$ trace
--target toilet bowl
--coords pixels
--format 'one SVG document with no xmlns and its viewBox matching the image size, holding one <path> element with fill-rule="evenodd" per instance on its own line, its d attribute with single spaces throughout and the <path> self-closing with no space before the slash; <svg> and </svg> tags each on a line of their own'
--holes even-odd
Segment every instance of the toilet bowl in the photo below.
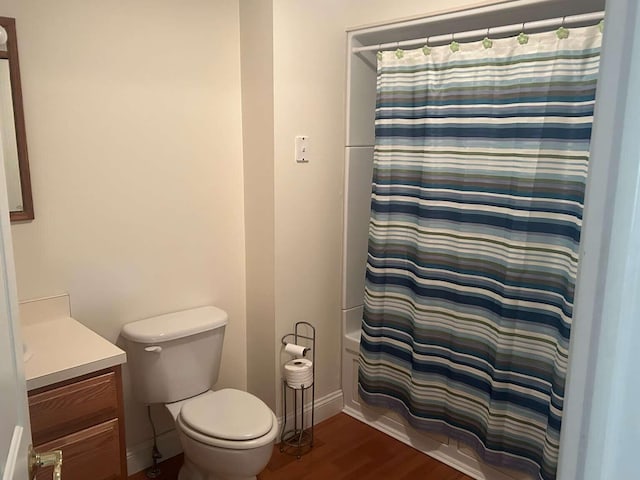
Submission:
<svg viewBox="0 0 640 480">
<path fill-rule="evenodd" d="M 224 333 L 228 320 L 227 313 L 212 305 L 136 321 L 123 325 L 122 336 L 125 341 L 132 387 L 136 399 L 145 405 L 164 404 L 173 417 L 184 452 L 184 465 L 180 473 L 180 480 L 253 480 L 269 461 L 278 432 L 278 423 L 274 413 L 266 404 L 252 394 L 234 389 L 210 390 L 217 381 L 221 362 Z"/>
<path fill-rule="evenodd" d="M 255 479 L 257 474 L 262 471 L 270 459 L 278 432 L 278 423 L 275 414 L 258 398 L 246 392 L 233 389 L 224 389 L 219 391 L 209 391 L 189 399 L 165 405 L 175 420 L 178 433 L 185 455 L 185 464 L 180 473 L 179 480 L 244 480 Z"/>
</svg>

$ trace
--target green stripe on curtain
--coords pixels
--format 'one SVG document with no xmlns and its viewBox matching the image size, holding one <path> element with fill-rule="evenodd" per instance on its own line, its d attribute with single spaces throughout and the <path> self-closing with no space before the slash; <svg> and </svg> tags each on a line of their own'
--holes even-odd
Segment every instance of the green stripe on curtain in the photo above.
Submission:
<svg viewBox="0 0 640 480">
<path fill-rule="evenodd" d="M 556 474 L 585 187 L 601 38 L 597 27 L 571 29 L 569 39 L 558 39 L 554 32 L 531 35 L 525 46 L 513 38 L 498 40 L 486 50 L 481 42 L 464 44 L 457 53 L 445 46 L 424 50 L 379 53 L 373 188 L 358 389 L 364 402 L 397 410 L 415 427 L 438 431 L 466 441 L 488 462 L 523 469 L 544 480 L 554 480 Z"/>
</svg>

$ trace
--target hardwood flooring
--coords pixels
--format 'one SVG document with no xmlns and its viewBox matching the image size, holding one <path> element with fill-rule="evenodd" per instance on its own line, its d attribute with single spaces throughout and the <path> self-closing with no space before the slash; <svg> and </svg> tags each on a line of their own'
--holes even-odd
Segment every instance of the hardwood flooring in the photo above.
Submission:
<svg viewBox="0 0 640 480">
<path fill-rule="evenodd" d="M 181 454 L 174 457 L 172 457 L 160 463 L 161 472 L 160 476 L 156 477 L 155 480 L 177 480 L 179 471 L 183 461 L 183 455 Z M 148 478 L 145 474 L 144 470 L 128 477 L 128 480 L 148 480 Z"/>
<path fill-rule="evenodd" d="M 474 480 L 469 477 L 446 465 L 441 463 L 345 414 L 339 414 L 317 425 L 315 429 L 315 441 L 314 448 L 298 460 L 294 455 L 280 452 L 277 446 L 267 468 L 258 476 L 258 480 L 460 480 Z M 180 456 L 163 463 L 163 474 L 159 480 L 176 480 L 181 458 Z M 129 480 L 145 480 L 144 472 L 132 476 Z"/>
</svg>

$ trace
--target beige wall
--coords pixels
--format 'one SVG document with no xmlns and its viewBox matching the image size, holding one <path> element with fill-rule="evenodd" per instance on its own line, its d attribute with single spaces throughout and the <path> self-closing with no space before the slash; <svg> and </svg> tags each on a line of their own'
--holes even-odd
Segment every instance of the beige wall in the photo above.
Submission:
<svg viewBox="0 0 640 480">
<path fill-rule="evenodd" d="M 355 27 L 373 25 L 415 17 L 423 17 L 429 15 L 466 8 L 470 8 L 499 3 L 506 3 L 511 0 L 433 0 L 429 1 L 409 0 L 394 0 L 393 2 L 385 0 L 350 0 L 345 3 L 344 19 L 346 28 L 351 29 Z"/>
<path fill-rule="evenodd" d="M 238 0 L 138 0 L 134 2 L 71 0 L 48 2 L 33 0 L 0 0 L 0 15 L 16 17 L 35 208 L 35 221 L 13 226 L 19 297 L 25 299 L 69 292 L 74 317 L 114 342 L 123 323 L 152 315 L 205 304 L 216 304 L 230 313 L 219 385 L 246 387 L 244 226 Z M 143 410 L 127 398 L 127 430 L 129 446 L 149 437 Z M 172 426 L 166 417 L 162 428 Z"/>
<path fill-rule="evenodd" d="M 278 380 L 274 363 L 276 348 L 275 331 L 274 276 L 274 173 L 273 152 L 274 148 L 273 61 L 273 0 L 241 0 L 240 5 L 242 86 L 242 101 L 246 255 L 247 327 L 247 389 L 275 409 L 277 384 Z"/>
<path fill-rule="evenodd" d="M 279 0 L 274 2 L 274 41 L 275 183 L 275 220 L 276 338 L 289 331 L 297 320 L 306 320 L 315 324 L 318 330 L 316 396 L 321 397 L 340 389 L 340 346 L 341 330 L 340 309 L 343 166 L 345 137 L 346 32 L 349 27 L 383 22 L 470 5 L 496 3 L 491 1 L 465 0 L 441 0 L 428 2 L 417 0 L 322 0 Z M 312 154 L 310 164 L 298 165 L 293 161 L 294 137 L 300 134 L 310 135 Z M 286 356 L 277 359 L 278 365 Z"/>
<path fill-rule="evenodd" d="M 341 202 L 344 133 L 344 13 L 343 0 L 306 1 L 279 0 L 274 3 L 275 206 L 275 227 L 276 333 L 279 337 L 291 331 L 295 322 L 303 320 L 314 324 L 317 330 L 316 373 L 316 398 L 340 390 L 340 308 Z M 309 164 L 296 164 L 294 157 L 294 136 L 304 134 L 310 137 L 311 155 Z M 287 354 L 277 358 L 278 363 L 287 359 Z"/>
</svg>

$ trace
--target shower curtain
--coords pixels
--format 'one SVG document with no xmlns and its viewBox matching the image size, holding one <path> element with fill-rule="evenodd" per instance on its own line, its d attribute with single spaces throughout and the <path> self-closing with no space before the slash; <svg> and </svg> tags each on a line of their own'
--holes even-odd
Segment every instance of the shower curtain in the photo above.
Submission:
<svg viewBox="0 0 640 480">
<path fill-rule="evenodd" d="M 447 434 L 468 443 L 489 463 L 525 469 L 537 478 L 552 480 L 556 475 L 585 186 L 602 29 L 596 26 L 503 39 L 404 51 L 378 53 L 378 66 L 374 173 L 359 374 L 359 394 L 366 403 L 398 410 L 413 426 Z"/>
</svg>

